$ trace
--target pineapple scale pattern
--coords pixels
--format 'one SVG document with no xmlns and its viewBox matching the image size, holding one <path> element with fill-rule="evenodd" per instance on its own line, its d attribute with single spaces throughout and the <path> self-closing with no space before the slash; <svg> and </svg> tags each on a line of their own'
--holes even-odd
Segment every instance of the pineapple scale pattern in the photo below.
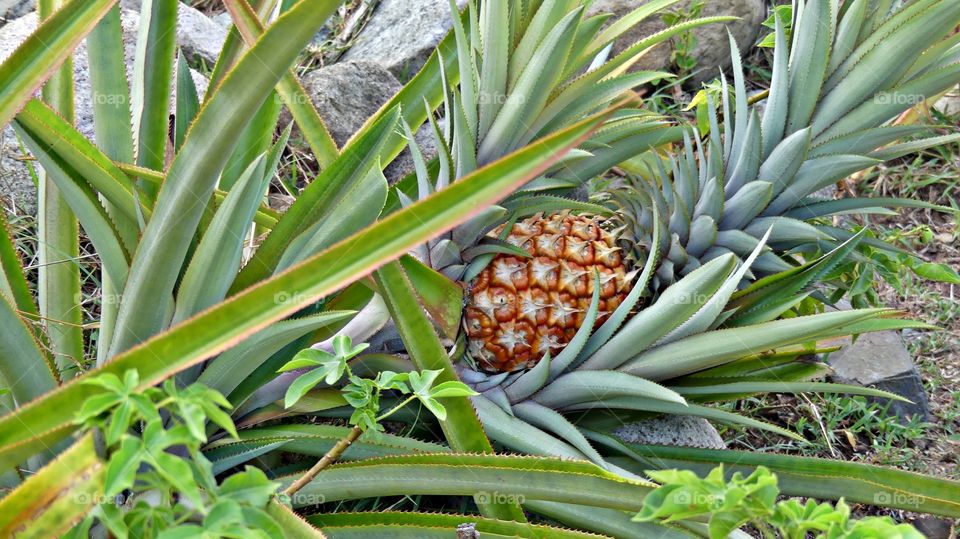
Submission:
<svg viewBox="0 0 960 539">
<path fill-rule="evenodd" d="M 526 251 L 530 258 L 499 254 L 470 285 L 465 319 L 469 354 L 487 371 L 506 372 L 532 367 L 548 352 L 555 356 L 572 339 L 585 318 L 594 291 L 595 275 L 599 275 L 601 289 L 597 327 L 625 299 L 632 279 L 614 234 L 602 228 L 601 221 L 594 217 L 566 213 L 547 216 L 537 216 L 514 224 L 505 241 Z M 499 237 L 503 227 L 490 234 Z"/>
</svg>

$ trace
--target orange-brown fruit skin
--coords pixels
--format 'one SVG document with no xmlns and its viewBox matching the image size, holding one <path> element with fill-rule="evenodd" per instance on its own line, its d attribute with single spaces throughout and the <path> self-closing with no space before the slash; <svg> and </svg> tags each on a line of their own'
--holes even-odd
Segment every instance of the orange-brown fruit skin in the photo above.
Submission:
<svg viewBox="0 0 960 539">
<path fill-rule="evenodd" d="M 583 322 L 592 299 L 595 271 L 599 272 L 601 285 L 597 327 L 625 300 L 630 285 L 628 272 L 614 236 L 601 227 L 596 217 L 556 214 L 550 216 L 531 218 L 515 224 L 506 240 L 528 252 L 532 257 L 525 258 L 503 254 L 498 255 L 469 286 L 464 321 L 468 338 L 468 351 L 481 368 L 488 371 L 507 372 L 532 367 L 549 351 L 554 357 L 570 342 Z M 502 227 L 491 234 L 500 237 Z"/>
</svg>

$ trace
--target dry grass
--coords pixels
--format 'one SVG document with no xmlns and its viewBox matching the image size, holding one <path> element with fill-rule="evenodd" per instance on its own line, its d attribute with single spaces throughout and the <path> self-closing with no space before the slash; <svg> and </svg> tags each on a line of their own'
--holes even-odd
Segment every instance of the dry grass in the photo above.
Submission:
<svg viewBox="0 0 960 539">
<path fill-rule="evenodd" d="M 935 417 L 934 426 L 928 434 L 928 448 L 915 456 L 927 464 L 931 472 L 939 475 L 957 477 L 960 473 L 958 458 L 960 451 L 960 285 L 931 282 L 907 275 L 899 288 L 883 282 L 879 287 L 880 296 L 886 304 L 904 310 L 914 317 L 938 326 L 943 331 L 907 333 L 906 337 L 927 389 L 932 413 Z M 920 199 L 957 208 L 960 197 L 960 148 L 954 145 L 882 168 L 864 182 L 863 188 L 871 193 Z M 897 217 L 884 217 L 875 224 L 891 236 L 906 236 L 905 246 L 915 249 L 918 255 L 929 261 L 946 264 L 960 270 L 960 230 L 956 216 L 922 210 L 902 211 Z M 929 227 L 928 242 L 909 232 Z M 957 126 L 960 119 L 939 117 L 939 121 L 947 120 Z"/>
</svg>

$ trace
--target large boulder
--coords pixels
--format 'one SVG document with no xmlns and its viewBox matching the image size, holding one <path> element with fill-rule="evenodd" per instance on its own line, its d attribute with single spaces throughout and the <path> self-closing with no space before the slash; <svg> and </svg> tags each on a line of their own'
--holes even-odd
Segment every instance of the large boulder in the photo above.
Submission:
<svg viewBox="0 0 960 539">
<path fill-rule="evenodd" d="M 734 35 L 742 51 L 749 49 L 757 38 L 763 21 L 767 18 L 766 0 L 707 0 L 699 16 L 706 17 L 725 15 L 740 17 L 740 19 L 726 24 L 712 24 L 693 30 L 698 42 L 692 54 L 698 61 L 697 73 L 693 77 L 693 82 L 697 84 L 718 76 L 718 67 L 726 69 L 731 65 L 731 60 L 727 28 Z M 613 54 L 617 54 L 638 41 L 666 28 L 666 24 L 655 14 L 625 33 L 614 45 Z M 644 55 L 635 66 L 635 70 L 670 70 L 670 57 L 673 49 L 667 41 L 657 46 Z M 650 0 L 595 0 L 589 9 L 588 14 L 614 13 L 614 20 L 644 5 Z M 693 0 L 684 0 L 668 9 L 688 11 Z"/>
<path fill-rule="evenodd" d="M 344 61 L 308 73 L 302 80 L 304 86 L 338 146 L 342 148 L 345 144 L 381 106 L 393 97 L 402 87 L 396 77 L 377 63 L 361 61 Z M 385 175 L 392 182 L 413 171 L 414 165 L 407 149 L 385 169 Z M 436 154 L 435 144 L 426 129 L 420 129 L 415 138 L 428 159 Z M 288 113 L 284 111 L 285 121 L 289 119 Z"/>
<path fill-rule="evenodd" d="M 448 0 L 381 0 L 371 17 L 342 58 L 348 61 L 368 61 L 377 63 L 389 70 L 399 79 L 404 80 L 416 73 L 424 64 L 436 47 L 453 26 Z M 466 4 L 466 0 L 456 0 L 461 9 Z"/>
<path fill-rule="evenodd" d="M 346 142 L 379 108 L 399 91 L 401 85 L 394 75 L 376 63 L 363 61 L 346 61 L 312 71 L 303 77 L 302 82 L 338 146 L 342 147 Z"/>
<path fill-rule="evenodd" d="M 0 26 L 11 20 L 18 18 L 35 9 L 36 0 L 0 0 Z"/>
<path fill-rule="evenodd" d="M 191 62 L 198 63 L 203 63 L 212 68 L 216 61 L 227 35 L 227 28 L 193 7 L 181 2 L 178 9 L 178 24 L 177 33 L 178 45 Z M 121 0 L 121 6 L 125 9 L 140 12 L 141 0 Z"/>
<path fill-rule="evenodd" d="M 0 195 L 22 212 L 36 213 L 36 189 L 13 130 L 10 126 L 4 126 L 0 144 Z M 74 53 L 75 106 L 75 126 L 85 136 L 94 141 L 93 104 L 94 99 L 87 58 L 87 45 L 83 41 Z M 30 13 L 0 28 L 0 61 L 6 59 L 37 27 L 37 13 Z M 124 9 L 121 14 L 124 49 L 129 78 L 132 74 L 132 68 L 140 19 L 139 12 Z M 206 89 L 207 79 L 195 70 L 191 74 L 201 96 Z M 110 99 L 110 96 L 97 96 L 97 99 Z M 171 110 L 175 104 L 172 99 Z"/>
</svg>

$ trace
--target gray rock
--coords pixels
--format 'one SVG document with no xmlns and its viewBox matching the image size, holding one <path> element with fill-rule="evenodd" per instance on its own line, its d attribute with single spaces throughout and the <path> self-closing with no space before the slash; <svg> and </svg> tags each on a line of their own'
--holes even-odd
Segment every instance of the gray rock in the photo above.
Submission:
<svg viewBox="0 0 960 539">
<path fill-rule="evenodd" d="M 231 16 L 228 12 L 224 11 L 213 16 L 211 19 L 226 30 L 230 31 L 229 30 L 233 25 Z"/>
<path fill-rule="evenodd" d="M 10 126 L 5 126 L 0 141 L 0 193 L 21 212 L 32 213 L 36 212 L 36 189 L 25 163 L 13 130 Z M 88 66 L 86 45 L 83 41 L 74 53 L 75 108 L 75 127 L 85 136 L 94 141 L 93 104 L 92 86 Z M 37 13 L 31 13 L 0 28 L 0 60 L 6 59 L 37 27 Z M 123 10 L 121 15 L 125 56 L 128 69 L 128 78 L 132 73 L 132 68 L 140 17 L 136 11 Z M 195 71 L 190 72 L 201 96 L 206 89 L 207 78 Z M 171 109 L 175 106 L 172 98 Z"/>
<path fill-rule="evenodd" d="M 956 539 L 956 535 L 953 534 L 952 526 L 950 520 L 940 518 L 928 515 L 918 517 L 913 523 L 917 530 L 929 539 Z"/>
<path fill-rule="evenodd" d="M 36 0 L 0 0 L 0 26 L 10 20 L 18 18 L 35 9 Z"/>
<path fill-rule="evenodd" d="M 0 134 L 0 199 L 5 207 L 9 207 L 10 213 L 31 215 L 37 212 L 37 190 L 29 174 L 27 164 L 23 159 L 29 156 L 20 151 L 18 142 L 14 135 L 14 130 L 7 125 Z"/>
<path fill-rule="evenodd" d="M 814 197 L 824 199 L 834 199 L 837 197 L 838 191 L 836 184 L 832 184 L 819 190 L 811 195 Z"/>
<path fill-rule="evenodd" d="M 886 399 L 868 399 L 884 405 L 890 403 L 889 411 L 904 421 L 911 417 L 927 420 L 931 417 L 927 398 L 922 382 L 911 355 L 907 349 L 899 333 L 895 331 L 884 331 L 862 335 L 852 344 L 848 338 L 845 347 L 829 355 L 828 362 L 835 372 L 831 377 L 834 382 L 845 384 L 873 387 L 903 396 L 913 402 L 890 401 Z"/>
<path fill-rule="evenodd" d="M 935 107 L 937 109 L 944 114 L 948 116 L 953 116 L 960 115 L 960 93 L 952 92 L 952 93 L 945 95 L 936 102 Z"/>
<path fill-rule="evenodd" d="M 457 526 L 456 533 L 457 539 L 480 539 L 481 535 L 476 529 L 476 523 L 464 523 Z"/>
<path fill-rule="evenodd" d="M 292 205 L 296 199 L 293 197 L 285 194 L 275 193 L 268 193 L 268 203 L 269 207 L 281 213 L 286 212 Z"/>
<path fill-rule="evenodd" d="M 402 87 L 399 81 L 388 71 L 377 63 L 346 61 L 316 70 L 303 77 L 303 84 L 337 144 L 341 148 L 364 124 L 385 103 Z M 408 150 L 406 150 L 386 168 L 385 175 L 392 182 L 413 171 L 413 162 Z M 433 138 L 426 129 L 420 129 L 415 138 L 428 159 L 437 153 Z M 284 122 L 289 120 L 289 113 L 284 112 Z"/>
<path fill-rule="evenodd" d="M 35 213 L 37 201 L 36 188 L 29 174 L 29 170 L 23 159 L 27 157 L 21 151 L 13 129 L 9 126 L 4 126 L 0 139 L 0 193 L 5 204 L 12 206 L 17 211 L 29 214 Z M 0 61 L 5 60 L 30 34 L 37 26 L 37 17 L 34 12 L 26 16 L 11 21 L 0 29 Z"/>
<path fill-rule="evenodd" d="M 313 71 L 303 77 L 302 82 L 337 144 L 342 147 L 345 143 L 364 123 L 373 114 L 401 88 L 401 84 L 390 72 L 375 63 L 346 61 Z"/>
<path fill-rule="evenodd" d="M 227 29 L 200 11 L 181 2 L 178 9 L 178 44 L 188 58 L 193 62 L 203 62 L 212 68 L 216 61 L 227 35 Z M 141 0 L 122 0 L 120 5 L 124 8 L 139 12 L 141 7 Z"/>
<path fill-rule="evenodd" d="M 724 449 L 725 445 L 715 428 L 705 419 L 692 416 L 669 415 L 661 417 L 644 420 L 625 425 L 615 430 L 614 434 L 625 442 L 648 445 L 666 445 L 714 449 Z"/>
<path fill-rule="evenodd" d="M 453 25 L 448 0 L 382 0 L 365 26 L 342 57 L 343 60 L 375 62 L 385 67 L 400 79 L 407 79 L 420 69 Z M 466 0 L 456 0 L 461 9 L 466 4 Z"/>
<path fill-rule="evenodd" d="M 178 44 L 186 55 L 194 62 L 203 62 L 211 68 L 215 65 L 227 35 L 227 29 L 199 11 L 181 2 L 178 11 Z"/>
<path fill-rule="evenodd" d="M 731 64 L 727 27 L 735 37 L 742 51 L 748 50 L 757 38 L 762 23 L 767 17 L 766 0 L 707 0 L 701 12 L 702 17 L 728 15 L 742 18 L 727 24 L 712 24 L 693 30 L 698 41 L 692 55 L 698 59 L 698 71 L 692 78 L 694 84 L 715 78 L 718 74 L 718 67 L 727 69 Z M 640 40 L 667 27 L 656 13 L 623 35 L 614 45 L 613 54 L 618 53 Z M 669 42 L 664 42 L 646 53 L 633 68 L 637 70 L 670 70 L 670 58 L 672 51 Z M 613 13 L 616 19 L 647 3 L 649 0 L 596 0 L 588 10 L 588 14 Z M 669 9 L 687 10 L 692 2 L 687 0 L 677 4 Z"/>
</svg>

